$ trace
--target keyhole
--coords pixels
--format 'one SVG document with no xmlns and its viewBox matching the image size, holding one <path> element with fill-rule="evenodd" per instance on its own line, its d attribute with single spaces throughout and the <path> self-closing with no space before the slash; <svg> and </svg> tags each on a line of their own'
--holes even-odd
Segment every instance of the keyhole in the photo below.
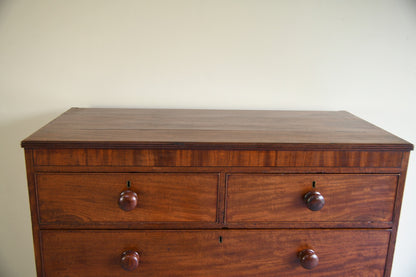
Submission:
<svg viewBox="0 0 416 277">
<path fill-rule="evenodd" d="M 312 183 L 312 187 L 315 188 L 316 186 L 316 182 L 314 180 Z"/>
<path fill-rule="evenodd" d="M 130 188 L 131 186 L 131 182 L 129 181 L 127 181 L 127 188 Z"/>
</svg>

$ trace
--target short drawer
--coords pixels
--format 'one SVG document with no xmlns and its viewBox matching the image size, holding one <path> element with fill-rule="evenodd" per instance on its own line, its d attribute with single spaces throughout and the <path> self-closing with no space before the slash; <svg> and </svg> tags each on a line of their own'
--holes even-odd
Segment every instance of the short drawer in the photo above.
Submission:
<svg viewBox="0 0 416 277">
<path fill-rule="evenodd" d="M 114 224 L 118 223 L 159 222 L 216 222 L 218 178 L 218 173 L 147 173 L 77 174 L 44 173 L 36 175 L 36 182 L 39 210 L 40 224 L 56 223 L 87 224 L 109 223 Z M 137 196 L 134 201 L 125 193 L 121 201 L 131 209 L 127 211 L 120 208 L 119 202 L 122 193 L 127 191 Z"/>
<path fill-rule="evenodd" d="M 227 223 L 246 222 L 320 222 L 361 222 L 370 223 L 379 222 L 391 222 L 392 220 L 398 175 L 370 174 L 230 174 L 227 181 L 227 196 L 226 219 Z"/>
<path fill-rule="evenodd" d="M 55 231 L 49 230 L 41 231 L 43 245 L 42 250 L 45 276 L 215 276 L 383 276 L 390 232 L 386 230 L 331 230 L 327 229 L 317 230 L 293 230 L 230 230 L 184 231 Z M 121 265 L 122 258 L 130 268 L 131 272 L 126 271 Z M 305 269 L 299 259 L 303 258 L 303 264 L 314 268 Z"/>
</svg>

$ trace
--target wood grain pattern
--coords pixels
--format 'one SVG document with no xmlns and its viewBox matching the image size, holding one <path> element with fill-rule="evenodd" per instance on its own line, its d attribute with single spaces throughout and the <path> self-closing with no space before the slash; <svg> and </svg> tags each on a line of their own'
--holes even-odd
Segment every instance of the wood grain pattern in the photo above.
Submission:
<svg viewBox="0 0 416 277">
<path fill-rule="evenodd" d="M 75 172 L 82 173 L 100 173 L 104 172 L 108 173 L 133 172 L 152 172 L 156 173 L 181 172 L 194 172 L 198 173 L 207 172 L 218 172 L 241 173 L 280 173 L 289 174 L 293 173 L 330 174 L 399 174 L 402 172 L 401 168 L 396 168 L 374 167 L 369 168 L 357 167 L 179 167 L 158 167 L 128 166 L 46 166 L 35 166 L 34 170 L 39 173 L 44 172 L 71 173 Z"/>
<path fill-rule="evenodd" d="M 385 276 L 390 276 L 392 267 L 393 257 L 394 253 L 399 222 L 401 208 L 404 191 L 406 175 L 407 175 L 407 171 L 410 153 L 406 152 L 403 156 L 402 166 L 401 171 L 400 177 L 399 177 L 394 209 L 393 220 L 392 233 L 391 238 L 389 243 L 388 254 L 386 262 L 386 271 Z"/>
<path fill-rule="evenodd" d="M 386 230 L 294 230 L 261 230 L 257 231 L 243 230 L 181 231 L 42 231 L 42 235 L 46 276 L 142 276 L 285 276 L 383 276 L 384 266 L 390 232 Z M 120 267 L 120 254 L 127 250 L 139 251 L 140 255 L 140 266 L 129 274 Z M 299 264 L 297 253 L 304 248 L 314 249 L 319 257 L 319 263 L 313 270 L 306 270 Z M 95 249 L 91 254 L 90 249 Z"/>
<path fill-rule="evenodd" d="M 22 146 L 26 147 L 119 148 L 132 147 L 136 148 L 191 149 L 262 149 L 283 150 L 287 149 L 306 150 L 328 149 L 343 150 L 398 150 L 407 151 L 413 149 L 413 145 L 381 129 L 358 118 L 347 112 L 295 111 L 188 110 L 126 109 L 87 109 L 73 108 L 68 111 L 23 141 Z"/>
<path fill-rule="evenodd" d="M 28 184 L 29 200 L 31 213 L 32 229 L 33 242 L 35 258 L 36 270 L 39 276 L 43 271 L 43 267 L 41 249 L 42 244 L 41 240 L 40 229 L 38 224 L 39 220 L 38 208 L 36 188 L 35 183 L 35 171 L 33 167 L 33 149 L 25 149 L 25 159 L 27 179 Z"/>
<path fill-rule="evenodd" d="M 412 144 L 346 112 L 284 111 L 166 110 L 128 109 L 87 109 L 73 108 L 21 142 L 25 152 L 37 272 L 38 276 L 315 276 L 390 276 L 409 154 Z M 326 202 L 320 211 L 308 210 L 303 197 L 309 191 L 319 191 Z M 312 249 L 317 255 L 304 262 L 304 269 L 297 254 L 306 249 Z M 120 204 L 126 211 L 119 207 L 120 193 L 133 191 Z"/>
<path fill-rule="evenodd" d="M 318 174 L 314 175 L 306 174 L 289 175 L 285 174 L 232 174 L 228 176 L 227 189 L 227 208 L 226 223 L 241 222 L 271 222 L 275 221 L 298 222 L 327 222 L 331 221 L 360 222 L 392 222 L 394 203 L 398 179 L 398 175 L 353 175 L 339 174 L 335 175 L 325 174 Z M 303 198 L 306 193 L 317 190 L 325 197 L 325 206 L 319 211 L 312 211 L 307 208 Z"/>
<path fill-rule="evenodd" d="M 402 156 L 401 152 L 384 151 L 380 152 L 352 151 L 257 151 L 231 150 L 185 150 L 123 149 L 34 149 L 34 161 L 36 166 L 135 166 L 158 167 L 200 167 L 221 166 L 244 167 L 368 167 L 400 168 Z"/>
<path fill-rule="evenodd" d="M 37 191 L 39 202 L 39 215 L 40 223 L 66 223 L 77 224 L 110 222 L 114 224 L 122 222 L 216 222 L 218 174 L 212 173 L 145 173 L 123 174 L 45 174 L 36 174 Z M 137 208 L 127 212 L 118 207 L 119 194 L 126 189 L 127 180 L 131 182 L 131 190 L 137 193 L 139 198 Z"/>
</svg>

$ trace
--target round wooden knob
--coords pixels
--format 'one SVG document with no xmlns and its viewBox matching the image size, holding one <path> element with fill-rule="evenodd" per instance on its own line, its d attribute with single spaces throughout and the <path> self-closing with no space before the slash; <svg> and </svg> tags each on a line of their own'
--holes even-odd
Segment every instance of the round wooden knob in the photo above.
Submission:
<svg viewBox="0 0 416 277">
<path fill-rule="evenodd" d="M 118 203 L 121 209 L 125 211 L 130 211 L 137 207 L 138 201 L 138 196 L 135 192 L 130 190 L 125 190 L 127 191 L 123 191 L 120 195 Z"/>
<path fill-rule="evenodd" d="M 314 250 L 310 249 L 306 249 L 304 250 L 303 250 L 298 253 L 298 257 L 301 265 L 305 268 L 308 269 L 312 269 L 318 265 L 319 261 L 319 259 Z"/>
<path fill-rule="evenodd" d="M 305 194 L 304 199 L 306 205 L 310 210 L 314 211 L 318 211 L 322 209 L 325 204 L 325 200 L 324 197 L 318 192 L 316 191 L 312 191 Z"/>
<path fill-rule="evenodd" d="M 132 271 L 139 267 L 140 257 L 138 252 L 131 250 L 127 250 L 121 254 L 121 259 L 120 264 L 123 269 L 127 271 Z"/>
</svg>

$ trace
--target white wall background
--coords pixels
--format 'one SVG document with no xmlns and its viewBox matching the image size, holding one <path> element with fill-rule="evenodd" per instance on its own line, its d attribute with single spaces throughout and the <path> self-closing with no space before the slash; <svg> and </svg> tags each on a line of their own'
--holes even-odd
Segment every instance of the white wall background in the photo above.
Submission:
<svg viewBox="0 0 416 277">
<path fill-rule="evenodd" d="M 71 106 L 90 107 L 273 109 L 347 110 L 416 144 L 416 108 L 416 1 L 392 0 L 289 0 L 285 1 L 269 0 L 154 0 L 150 1 L 58 0 L 18 1 L 0 0 L 0 264 L 0 276 L 35 276 L 30 217 L 26 184 L 23 151 L 19 146 L 21 140 Z M 416 276 L 414 257 L 416 245 L 415 226 L 416 202 L 412 199 L 416 193 L 416 154 L 412 153 L 403 205 L 392 276 Z"/>
</svg>

